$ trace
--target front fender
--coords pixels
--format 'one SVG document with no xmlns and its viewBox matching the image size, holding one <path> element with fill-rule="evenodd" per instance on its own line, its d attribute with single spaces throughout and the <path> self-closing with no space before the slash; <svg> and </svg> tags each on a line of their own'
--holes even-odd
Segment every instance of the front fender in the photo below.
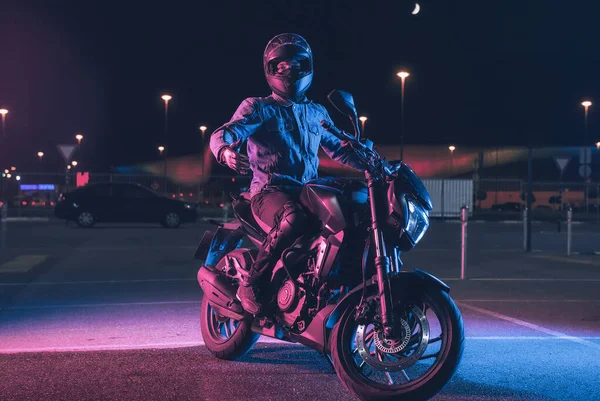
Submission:
<svg viewBox="0 0 600 401">
<path fill-rule="evenodd" d="M 401 272 L 391 278 L 392 294 L 393 297 L 399 294 L 409 294 L 422 293 L 431 288 L 438 289 L 446 292 L 450 292 L 450 287 L 438 278 L 422 270 L 416 269 L 410 272 Z M 363 294 L 363 287 L 366 287 L 365 294 L 367 297 L 377 295 L 378 289 L 375 276 L 354 288 L 339 302 L 331 313 L 326 321 L 326 327 L 331 330 L 339 320 L 344 312 L 350 305 L 358 303 Z"/>
</svg>

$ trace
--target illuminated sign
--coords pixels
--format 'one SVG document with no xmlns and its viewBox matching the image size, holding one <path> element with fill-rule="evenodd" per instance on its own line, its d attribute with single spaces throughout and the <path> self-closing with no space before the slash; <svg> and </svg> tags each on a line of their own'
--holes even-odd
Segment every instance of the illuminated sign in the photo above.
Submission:
<svg viewBox="0 0 600 401">
<path fill-rule="evenodd" d="M 21 184 L 20 186 L 20 190 L 23 191 L 33 191 L 37 190 L 42 191 L 52 191 L 56 190 L 54 184 Z"/>
</svg>

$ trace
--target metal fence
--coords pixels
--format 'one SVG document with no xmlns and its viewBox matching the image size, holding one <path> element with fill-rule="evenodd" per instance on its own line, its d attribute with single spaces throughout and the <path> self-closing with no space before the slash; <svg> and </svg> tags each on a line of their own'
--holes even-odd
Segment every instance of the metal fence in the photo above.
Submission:
<svg viewBox="0 0 600 401">
<path fill-rule="evenodd" d="M 4 178 L 0 180 L 0 199 L 7 203 L 11 209 L 18 209 L 17 215 L 27 215 L 38 209 L 53 208 L 60 194 L 75 189 L 80 185 L 102 182 L 129 183 L 136 183 L 152 189 L 156 192 L 165 196 L 199 203 L 208 207 L 218 207 L 228 202 L 230 193 L 237 193 L 247 190 L 250 183 L 249 177 L 231 176 L 213 176 L 209 179 L 201 182 L 191 179 L 192 184 L 184 184 L 171 179 L 156 175 L 100 174 L 91 173 L 85 177 L 74 173 L 63 174 L 25 173 L 20 175 L 20 180 Z M 459 218 L 461 206 L 467 206 L 472 217 L 487 218 L 493 215 L 506 219 L 520 219 L 526 196 L 526 180 L 515 180 L 424 179 L 424 183 L 430 193 L 434 207 L 431 216 L 445 218 Z M 577 219 L 587 218 L 588 220 L 600 222 L 600 183 L 557 182 L 533 182 L 533 211 L 537 217 L 553 218 L 558 213 L 563 213 L 567 206 L 571 207 Z"/>
</svg>

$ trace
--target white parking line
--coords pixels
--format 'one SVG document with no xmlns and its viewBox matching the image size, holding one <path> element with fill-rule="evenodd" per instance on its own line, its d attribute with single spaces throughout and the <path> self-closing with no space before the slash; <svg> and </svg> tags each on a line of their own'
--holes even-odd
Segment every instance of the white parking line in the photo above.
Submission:
<svg viewBox="0 0 600 401">
<path fill-rule="evenodd" d="M 578 337 L 572 336 L 546 328 L 541 326 L 518 319 L 492 311 L 467 304 L 463 302 L 456 302 L 462 307 L 483 314 L 503 320 L 544 333 L 562 339 L 571 341 L 583 345 L 600 350 L 600 344 L 597 344 Z"/>
<path fill-rule="evenodd" d="M 0 308 L 0 310 L 16 310 L 39 309 L 67 308 L 75 308 L 98 307 L 130 306 L 151 305 L 158 305 L 181 304 L 195 304 L 200 305 L 201 301 L 160 301 L 156 302 L 141 302 L 119 303 L 103 303 L 81 304 L 52 305 L 40 305 L 18 306 L 11 306 L 3 308 Z"/>
<path fill-rule="evenodd" d="M 100 284 L 117 284 L 140 283 L 163 282 L 197 281 L 197 278 L 179 278 L 177 279 L 145 279 L 123 280 L 107 280 L 85 281 L 75 281 L 53 282 L 35 282 L 27 283 L 23 282 L 11 283 L 0 283 L 0 287 L 3 286 L 21 286 L 25 285 L 32 286 L 40 285 L 38 286 L 49 285 L 77 285 Z"/>
<path fill-rule="evenodd" d="M 600 302 L 600 299 L 568 299 L 564 300 L 558 299 L 553 300 L 547 299 L 455 299 L 455 302 L 491 302 L 489 303 L 498 302 L 521 303 L 563 303 L 567 302 L 574 303 L 581 302 L 585 303 L 587 302 L 591 303 Z"/>
<path fill-rule="evenodd" d="M 74 346 L 44 347 L 16 348 L 0 349 L 0 354 L 34 353 L 39 352 L 70 352 L 93 351 L 127 350 L 146 349 L 156 349 L 161 348 L 165 349 L 203 346 L 206 344 L 202 341 L 196 341 L 194 342 L 174 342 L 156 343 L 134 344 L 113 344 L 90 346 Z M 465 340 L 472 341 L 564 341 L 573 341 L 573 336 L 514 336 L 510 337 L 494 336 L 467 336 Z M 299 343 L 291 343 L 263 336 L 259 339 L 258 343 L 279 344 L 302 347 L 303 345 Z M 581 337 L 580 340 L 600 340 L 600 337 Z"/>
</svg>

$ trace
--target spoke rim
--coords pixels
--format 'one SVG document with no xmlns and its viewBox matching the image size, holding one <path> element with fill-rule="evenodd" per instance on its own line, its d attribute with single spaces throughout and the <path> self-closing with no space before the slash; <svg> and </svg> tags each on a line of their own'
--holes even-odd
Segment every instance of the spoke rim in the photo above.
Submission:
<svg viewBox="0 0 600 401">
<path fill-rule="evenodd" d="M 208 304 L 208 323 L 209 335 L 211 336 L 213 341 L 220 343 L 224 343 L 230 340 L 237 330 L 240 322 L 231 318 L 225 317 L 219 314 L 212 308 Z"/>
<path fill-rule="evenodd" d="M 433 300 L 427 298 L 417 303 L 413 303 L 404 318 L 410 330 L 410 338 L 404 349 L 398 353 L 392 354 L 379 349 L 374 343 L 376 332 L 375 325 L 355 325 L 354 335 L 350 334 L 350 344 L 351 358 L 354 363 L 355 372 L 376 387 L 399 389 L 422 380 L 432 372 L 440 363 L 449 339 L 449 334 L 443 311 Z M 362 338 L 358 334 L 362 330 Z M 430 320 L 435 326 L 430 326 Z M 373 364 L 374 359 L 379 364 Z M 434 333 L 429 329 L 434 329 Z"/>
</svg>

